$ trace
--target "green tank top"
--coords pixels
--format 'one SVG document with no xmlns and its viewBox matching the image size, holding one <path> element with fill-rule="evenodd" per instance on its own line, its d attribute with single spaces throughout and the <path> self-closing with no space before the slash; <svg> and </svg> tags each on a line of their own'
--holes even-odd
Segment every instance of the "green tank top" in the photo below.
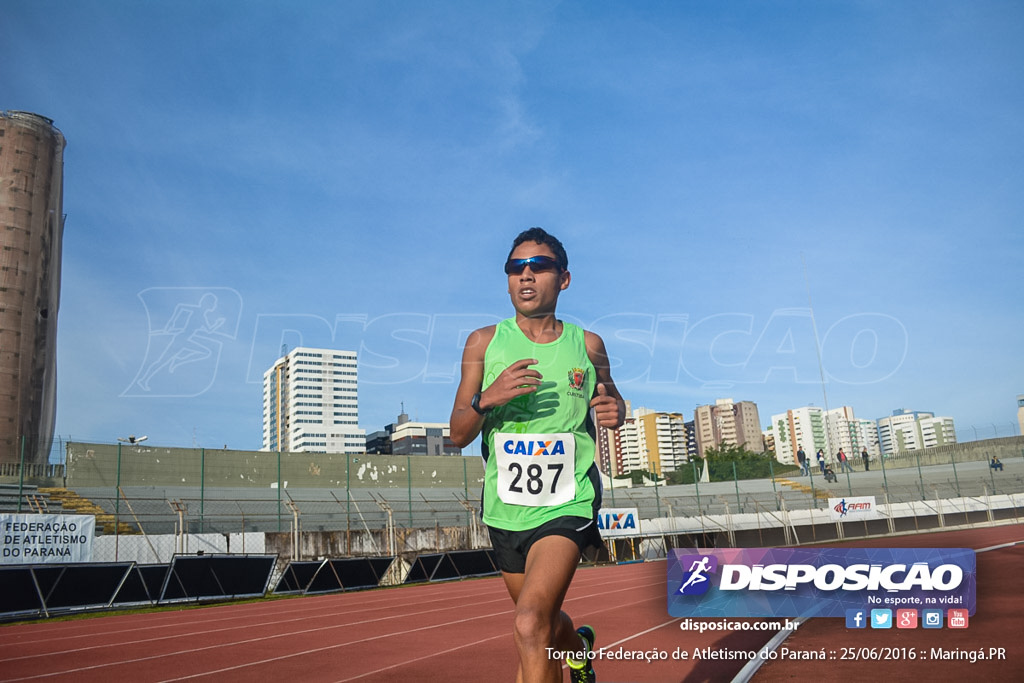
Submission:
<svg viewBox="0 0 1024 683">
<path fill-rule="evenodd" d="M 485 419 L 482 431 L 482 451 L 486 460 L 483 502 L 483 520 L 488 526 L 515 531 L 532 529 L 560 516 L 593 517 L 594 484 L 588 476 L 595 450 L 589 407 L 595 388 L 595 370 L 587 354 L 583 329 L 565 322 L 560 337 L 553 342 L 541 344 L 528 339 L 512 318 L 497 324 L 493 338 L 485 351 L 482 390 L 486 389 L 504 369 L 518 360 L 532 358 L 540 361 L 532 367 L 543 375 L 539 389 L 492 410 Z"/>
</svg>

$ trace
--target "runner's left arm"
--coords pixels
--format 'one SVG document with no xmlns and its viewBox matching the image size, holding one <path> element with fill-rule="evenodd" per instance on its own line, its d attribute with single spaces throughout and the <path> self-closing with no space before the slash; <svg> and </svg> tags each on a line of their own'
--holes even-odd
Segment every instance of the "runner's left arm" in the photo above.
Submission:
<svg viewBox="0 0 1024 683">
<path fill-rule="evenodd" d="M 596 422 L 599 426 L 615 430 L 623 424 L 625 417 L 625 403 L 611 376 L 610 369 L 610 363 L 603 340 L 597 334 L 587 331 L 585 335 L 585 342 L 588 356 L 596 371 L 595 393 L 589 405 L 594 408 Z"/>
</svg>

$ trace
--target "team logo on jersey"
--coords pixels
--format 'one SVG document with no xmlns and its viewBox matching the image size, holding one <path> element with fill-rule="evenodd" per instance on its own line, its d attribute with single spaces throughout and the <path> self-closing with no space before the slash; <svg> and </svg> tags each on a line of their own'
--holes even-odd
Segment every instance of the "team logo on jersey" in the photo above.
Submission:
<svg viewBox="0 0 1024 683">
<path fill-rule="evenodd" d="M 580 368 L 573 368 L 568 371 L 569 389 L 581 390 L 583 387 L 585 379 L 585 371 Z"/>
</svg>

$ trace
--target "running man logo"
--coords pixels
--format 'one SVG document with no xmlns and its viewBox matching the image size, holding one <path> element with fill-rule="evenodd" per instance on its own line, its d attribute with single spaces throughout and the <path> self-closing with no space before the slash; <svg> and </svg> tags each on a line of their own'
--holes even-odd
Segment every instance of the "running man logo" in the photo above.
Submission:
<svg viewBox="0 0 1024 683">
<path fill-rule="evenodd" d="M 841 498 L 837 497 L 828 497 L 828 507 L 830 518 L 833 521 L 867 520 L 879 518 L 874 496 L 845 496 Z"/>
<path fill-rule="evenodd" d="M 846 517 L 851 512 L 871 513 L 873 507 L 871 502 L 867 501 L 861 502 L 855 502 L 847 503 L 846 499 L 844 498 L 832 508 L 842 517 Z"/>
<path fill-rule="evenodd" d="M 681 595 L 701 595 L 707 592 L 711 584 L 708 574 L 716 573 L 718 566 L 718 558 L 710 555 L 689 555 L 679 557 L 680 566 L 686 569 L 682 582 L 677 592 Z"/>
<path fill-rule="evenodd" d="M 553 455 L 565 455 L 565 443 L 561 440 L 535 440 L 529 439 L 509 438 L 504 441 L 502 448 L 506 453 L 514 455 L 540 456 Z"/>
</svg>

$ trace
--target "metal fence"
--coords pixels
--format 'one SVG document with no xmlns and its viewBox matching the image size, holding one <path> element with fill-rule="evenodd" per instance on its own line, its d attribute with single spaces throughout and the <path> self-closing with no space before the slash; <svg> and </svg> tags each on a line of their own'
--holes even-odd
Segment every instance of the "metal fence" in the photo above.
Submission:
<svg viewBox="0 0 1024 683">
<path fill-rule="evenodd" d="M 486 546 L 486 532 L 479 520 L 479 499 L 483 476 L 482 460 L 476 457 L 339 455 L 165 448 L 131 445 L 69 443 L 62 486 L 48 487 L 44 481 L 28 483 L 25 476 L 0 487 L 0 507 L 9 512 L 74 512 L 96 515 L 98 534 L 116 536 L 228 536 L 257 532 L 290 538 L 288 551 L 307 557 L 399 553 L 428 549 L 449 550 Z M 826 482 L 815 468 L 808 477 L 795 472 L 758 479 L 731 479 L 676 486 L 627 487 L 624 482 L 606 480 L 603 507 L 637 508 L 640 520 L 705 519 L 698 528 L 714 528 L 713 516 L 757 513 L 768 517 L 783 510 L 826 510 L 829 497 L 875 496 L 879 505 L 986 497 L 1024 492 L 1024 440 L 1018 437 L 894 456 L 871 464 L 866 472 L 858 458 L 853 472 L 839 473 L 837 481 Z M 999 453 L 1004 465 L 1001 471 L 989 466 L 990 455 Z"/>
</svg>

